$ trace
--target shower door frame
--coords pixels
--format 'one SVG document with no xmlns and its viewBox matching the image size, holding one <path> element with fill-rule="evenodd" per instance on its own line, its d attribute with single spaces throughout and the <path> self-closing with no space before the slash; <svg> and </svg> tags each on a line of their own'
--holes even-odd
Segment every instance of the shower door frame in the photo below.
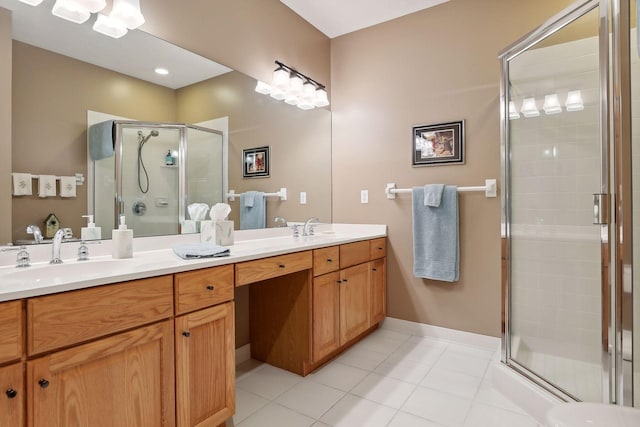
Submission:
<svg viewBox="0 0 640 427">
<path fill-rule="evenodd" d="M 621 182 L 622 174 L 630 171 L 630 143 L 623 144 L 621 140 L 630 125 L 623 125 L 622 114 L 629 114 L 624 102 L 630 102 L 619 81 L 624 80 L 624 68 L 621 64 L 620 43 L 621 22 L 620 13 L 620 0 L 582 0 L 576 2 L 548 20 L 536 29 L 500 52 L 502 77 L 500 83 L 500 101 L 502 173 L 502 204 L 501 235 L 503 242 L 503 269 L 502 280 L 503 302 L 502 337 L 502 363 L 565 401 L 577 400 L 574 396 L 514 360 L 511 354 L 511 241 L 510 182 L 511 170 L 508 105 L 509 97 L 509 61 L 592 10 L 599 9 L 600 136 L 601 173 L 600 194 L 604 195 L 605 221 L 600 225 L 601 253 L 601 326 L 601 342 L 602 402 L 630 405 L 631 399 L 623 394 L 624 382 L 633 380 L 622 371 L 621 322 L 621 292 L 623 282 L 632 278 L 630 180 L 622 186 L 624 195 L 614 190 L 621 185 L 609 185 Z M 613 45 L 610 50 L 609 33 L 611 19 L 613 30 Z M 615 125 L 610 127 L 610 107 Z M 610 77 L 610 60 L 612 72 L 613 86 Z M 622 271 L 630 272 L 623 277 Z M 608 216 L 608 211 L 617 214 Z M 609 102 L 612 95 L 615 102 Z M 612 155 L 614 162 L 610 169 Z M 608 145 L 611 138 L 613 146 Z"/>
</svg>

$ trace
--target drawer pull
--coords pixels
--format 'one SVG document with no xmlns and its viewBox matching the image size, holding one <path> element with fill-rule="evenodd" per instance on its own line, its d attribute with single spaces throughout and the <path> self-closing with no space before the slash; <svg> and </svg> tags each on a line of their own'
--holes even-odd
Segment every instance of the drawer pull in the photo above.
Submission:
<svg viewBox="0 0 640 427">
<path fill-rule="evenodd" d="M 327 260 L 328 263 L 332 263 L 333 261 L 333 259 L 329 258 Z"/>
<path fill-rule="evenodd" d="M 190 332 L 188 331 L 186 331 L 182 333 L 183 336 L 188 338 L 189 336 L 190 338 Z"/>
<path fill-rule="evenodd" d="M 17 391 L 11 388 L 10 388 L 6 390 L 6 394 L 9 399 L 12 399 L 16 397 L 18 393 L 17 392 Z"/>
<path fill-rule="evenodd" d="M 346 278 L 341 280 L 343 281 L 341 282 L 343 282 L 347 283 L 348 281 Z"/>
<path fill-rule="evenodd" d="M 49 382 L 49 381 L 45 379 L 40 379 L 38 383 L 39 384 L 42 389 L 43 387 L 43 389 L 48 387 L 50 383 Z"/>
<path fill-rule="evenodd" d="M 341 280 L 337 280 L 336 283 L 340 284 L 343 282 Z"/>
<path fill-rule="evenodd" d="M 278 267 L 282 269 L 284 269 L 286 267 L 285 264 L 279 264 Z"/>
<path fill-rule="evenodd" d="M 372 271 L 375 272 L 377 271 L 377 268 L 372 268 Z"/>
<path fill-rule="evenodd" d="M 206 288 L 207 290 L 211 291 L 215 290 L 215 286 L 211 285 L 207 285 Z"/>
<path fill-rule="evenodd" d="M 383 248 L 381 247 L 376 248 L 379 250 L 383 250 Z"/>
</svg>

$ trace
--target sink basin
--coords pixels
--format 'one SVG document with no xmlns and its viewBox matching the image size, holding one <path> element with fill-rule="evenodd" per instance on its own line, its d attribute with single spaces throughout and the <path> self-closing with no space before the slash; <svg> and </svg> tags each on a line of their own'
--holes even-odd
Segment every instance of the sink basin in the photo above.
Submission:
<svg viewBox="0 0 640 427">
<path fill-rule="evenodd" d="M 35 283 L 48 282 L 54 283 L 63 279 L 67 281 L 70 277 L 75 278 L 89 278 L 104 275 L 104 271 L 113 271 L 114 269 L 128 267 L 130 264 L 129 260 L 116 260 L 110 259 L 105 259 L 82 261 L 67 261 L 62 264 L 56 264 L 40 263 L 24 268 L 7 267 L 0 270 L 0 281 L 4 285 L 8 285 L 27 282 Z"/>
</svg>

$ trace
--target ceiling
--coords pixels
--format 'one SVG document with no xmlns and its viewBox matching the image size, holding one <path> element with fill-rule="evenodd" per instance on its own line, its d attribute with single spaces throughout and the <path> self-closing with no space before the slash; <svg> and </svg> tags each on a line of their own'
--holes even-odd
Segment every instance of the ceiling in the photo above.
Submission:
<svg viewBox="0 0 640 427">
<path fill-rule="evenodd" d="M 444 3 L 449 0 L 310 0 L 279 0 L 311 24 L 330 38 L 332 38 L 387 21 Z"/>
<path fill-rule="evenodd" d="M 96 13 L 84 24 L 75 24 L 54 16 L 50 13 L 55 0 L 46 0 L 38 6 L 34 7 L 15 0 L 0 0 L 0 7 L 12 10 L 12 35 L 13 39 L 124 74 L 170 88 L 176 89 L 214 77 L 233 70 L 138 30 L 130 31 L 120 39 L 115 39 L 93 31 L 92 26 L 96 18 Z M 162 76 L 153 71 L 158 67 L 163 67 L 170 71 L 170 75 Z"/>
</svg>

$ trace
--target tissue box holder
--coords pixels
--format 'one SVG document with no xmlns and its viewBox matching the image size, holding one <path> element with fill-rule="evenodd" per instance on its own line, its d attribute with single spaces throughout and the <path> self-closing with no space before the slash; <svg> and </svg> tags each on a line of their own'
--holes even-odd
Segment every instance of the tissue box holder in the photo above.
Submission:
<svg viewBox="0 0 640 427">
<path fill-rule="evenodd" d="M 223 220 L 219 221 L 215 221 L 215 244 L 223 246 L 229 246 L 234 244 L 234 221 L 228 220 Z"/>
</svg>

